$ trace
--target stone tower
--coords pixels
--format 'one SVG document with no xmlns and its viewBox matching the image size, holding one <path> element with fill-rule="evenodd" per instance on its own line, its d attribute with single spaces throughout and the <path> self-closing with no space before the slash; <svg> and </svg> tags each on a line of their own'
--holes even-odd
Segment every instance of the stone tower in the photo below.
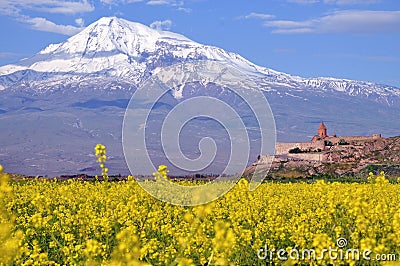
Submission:
<svg viewBox="0 0 400 266">
<path fill-rule="evenodd" d="M 318 130 L 318 136 L 323 139 L 329 136 L 327 134 L 327 129 L 323 122 L 321 122 L 319 127 Z"/>
</svg>

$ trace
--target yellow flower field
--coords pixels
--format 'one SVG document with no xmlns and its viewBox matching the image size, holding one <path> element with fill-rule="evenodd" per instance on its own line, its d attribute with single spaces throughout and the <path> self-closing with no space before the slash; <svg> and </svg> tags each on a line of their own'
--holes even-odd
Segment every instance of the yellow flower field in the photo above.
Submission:
<svg viewBox="0 0 400 266">
<path fill-rule="evenodd" d="M 312 184 L 302 183 L 265 183 L 252 193 L 247 190 L 248 182 L 243 179 L 225 196 L 210 204 L 194 207 L 175 206 L 156 200 L 143 191 L 134 180 L 115 182 L 60 181 L 50 180 L 27 180 L 7 183 L 6 176 L 1 174 L 1 193 L 0 258 L 1 264 L 28 265 L 141 265 L 228 265 L 265 265 L 271 261 L 276 264 L 354 265 L 378 265 L 384 260 L 394 263 L 399 260 L 400 244 L 400 185 L 388 183 L 384 176 L 370 176 L 370 183 L 327 183 L 319 181 Z M 306 255 L 303 250 L 315 252 L 315 257 Z M 359 251 L 358 257 L 353 255 L 355 250 Z"/>
</svg>

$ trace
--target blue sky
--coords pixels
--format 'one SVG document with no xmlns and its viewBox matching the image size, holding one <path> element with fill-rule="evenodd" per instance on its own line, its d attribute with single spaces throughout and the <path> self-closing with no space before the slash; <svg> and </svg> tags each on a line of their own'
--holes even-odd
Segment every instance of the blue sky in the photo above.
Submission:
<svg viewBox="0 0 400 266">
<path fill-rule="evenodd" d="M 256 64 L 291 74 L 306 77 L 314 77 L 323 76 L 371 81 L 400 87 L 400 1 L 396 0 L 216 0 L 102 0 L 98 1 L 84 0 L 67 1 L 55 0 L 0 0 L 0 37 L 0 65 L 8 64 L 33 55 L 49 44 L 61 42 L 91 23 L 104 16 L 114 16 L 183 34 L 189 38 L 200 43 L 218 46 L 226 50 L 238 53 Z"/>
</svg>

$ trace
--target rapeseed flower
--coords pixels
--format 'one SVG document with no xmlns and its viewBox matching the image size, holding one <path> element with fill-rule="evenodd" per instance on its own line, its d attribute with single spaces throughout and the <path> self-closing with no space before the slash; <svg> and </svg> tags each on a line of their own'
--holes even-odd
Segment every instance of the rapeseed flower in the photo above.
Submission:
<svg viewBox="0 0 400 266">
<path fill-rule="evenodd" d="M 347 240 L 345 248 L 372 249 L 372 255 L 380 253 L 397 253 L 400 249 L 400 184 L 392 184 L 385 181 L 384 172 L 376 176 L 372 175 L 373 183 L 355 183 L 351 184 L 326 182 L 306 183 L 264 183 L 254 191 L 248 191 L 248 181 L 242 180 L 229 192 L 212 203 L 193 207 L 176 206 L 159 201 L 148 194 L 133 180 L 113 183 L 76 181 L 61 182 L 50 180 L 25 180 L 21 182 L 8 182 L 6 175 L 0 173 L 0 223 L 0 263 L 18 265 L 38 263 L 42 265 L 80 265 L 84 264 L 101 265 L 196 265 L 209 263 L 213 265 L 258 265 L 268 263 L 279 265 L 283 263 L 276 256 L 263 262 L 257 256 L 258 249 L 266 247 L 270 250 L 314 249 L 318 251 L 331 247 L 337 248 L 337 239 L 342 238 Z M 325 265 L 331 264 L 369 265 L 372 261 L 354 260 L 333 261 L 325 255 L 321 260 L 315 261 L 307 259 L 291 260 L 286 263 Z M 157 173 L 162 180 L 167 178 L 167 167 L 161 167 Z"/>
</svg>

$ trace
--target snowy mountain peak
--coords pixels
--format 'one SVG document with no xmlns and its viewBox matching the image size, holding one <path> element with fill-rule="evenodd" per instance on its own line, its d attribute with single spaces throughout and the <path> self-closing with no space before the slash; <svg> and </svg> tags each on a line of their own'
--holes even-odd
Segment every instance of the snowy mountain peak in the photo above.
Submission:
<svg viewBox="0 0 400 266">
<path fill-rule="evenodd" d="M 176 33 L 156 30 L 142 24 L 115 17 L 104 17 L 91 24 L 80 32 L 61 43 L 50 45 L 31 58 L 24 59 L 17 63 L 0 67 L 0 91 L 9 88 L 34 88 L 39 91 L 46 91 L 50 86 L 53 90 L 55 82 L 61 83 L 66 86 L 70 83 L 79 87 L 82 80 L 95 78 L 99 80 L 110 79 L 121 79 L 133 85 L 137 85 L 149 76 L 156 68 L 172 65 L 177 63 L 207 60 L 224 62 L 255 78 L 262 88 L 266 91 L 284 92 L 289 90 L 288 95 L 295 95 L 292 97 L 300 97 L 301 92 L 308 91 L 314 93 L 327 93 L 332 92 L 356 96 L 360 95 L 390 104 L 396 99 L 400 100 L 400 90 L 393 87 L 366 82 L 328 78 L 317 78 L 307 79 L 283 73 L 255 65 L 237 54 L 229 52 L 217 47 L 202 45 Z"/>
<path fill-rule="evenodd" d="M 0 67 L 0 75 L 4 75 L 11 74 L 17 71 L 30 69 L 39 72 L 71 73 L 86 74 L 105 71 L 114 76 L 125 76 L 130 72 L 135 73 L 147 67 L 143 64 L 151 55 L 156 54 L 161 55 L 170 52 L 176 48 L 174 55 L 180 58 L 185 58 L 193 51 L 203 46 L 185 37 L 175 33 L 164 31 L 159 31 L 138 23 L 131 22 L 117 17 L 104 17 L 93 23 L 77 34 L 71 37 L 62 43 L 50 45 L 31 58 L 22 60 L 15 64 Z"/>
<path fill-rule="evenodd" d="M 173 40 L 177 42 L 192 42 L 188 39 L 181 35 L 169 32 L 158 31 L 139 23 L 136 23 L 115 17 L 104 17 L 90 25 L 75 36 L 73 36 L 63 43 L 49 46 L 39 53 L 42 54 L 63 53 L 67 54 L 84 56 L 90 54 L 104 52 L 117 51 L 132 56 L 136 56 L 144 51 L 154 51 L 157 42 L 163 40 Z"/>
</svg>

